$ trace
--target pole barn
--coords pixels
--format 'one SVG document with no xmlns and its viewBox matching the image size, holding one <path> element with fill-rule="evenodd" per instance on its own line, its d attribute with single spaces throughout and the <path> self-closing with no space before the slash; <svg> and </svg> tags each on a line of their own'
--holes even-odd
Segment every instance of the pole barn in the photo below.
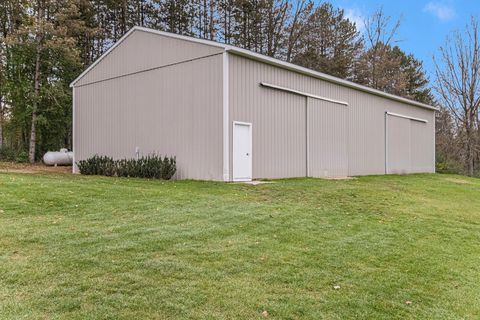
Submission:
<svg viewBox="0 0 480 320">
<path fill-rule="evenodd" d="M 435 172 L 435 111 L 434 107 L 389 94 L 334 77 L 232 46 L 139 27 L 134 27 L 73 82 L 73 134 L 74 162 L 99 154 L 119 158 L 133 158 L 138 154 L 155 153 L 177 157 L 177 179 L 192 179 L 238 181 L 267 178 L 310 177 L 338 177 L 363 175 Z M 74 164 L 74 173 L 79 170 Z"/>
</svg>

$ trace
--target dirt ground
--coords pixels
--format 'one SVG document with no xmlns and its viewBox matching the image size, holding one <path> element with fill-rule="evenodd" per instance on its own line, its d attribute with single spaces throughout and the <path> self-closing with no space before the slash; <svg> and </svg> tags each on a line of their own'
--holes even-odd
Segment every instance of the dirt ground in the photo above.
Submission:
<svg viewBox="0 0 480 320">
<path fill-rule="evenodd" d="M 27 173 L 72 173 L 72 166 L 56 166 L 58 167 L 51 166 L 47 166 L 42 163 L 30 164 L 23 163 L 5 162 L 0 162 L 0 172 L 4 172 Z"/>
</svg>

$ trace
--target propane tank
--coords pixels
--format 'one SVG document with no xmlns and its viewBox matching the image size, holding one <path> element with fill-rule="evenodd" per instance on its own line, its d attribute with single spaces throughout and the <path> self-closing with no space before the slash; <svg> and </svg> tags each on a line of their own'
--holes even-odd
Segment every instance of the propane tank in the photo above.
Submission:
<svg viewBox="0 0 480 320">
<path fill-rule="evenodd" d="M 63 148 L 59 150 L 61 151 L 49 151 L 44 155 L 43 160 L 44 164 L 51 166 L 63 165 L 65 166 L 72 165 L 73 163 L 73 152 L 69 152 L 67 148 Z"/>
</svg>

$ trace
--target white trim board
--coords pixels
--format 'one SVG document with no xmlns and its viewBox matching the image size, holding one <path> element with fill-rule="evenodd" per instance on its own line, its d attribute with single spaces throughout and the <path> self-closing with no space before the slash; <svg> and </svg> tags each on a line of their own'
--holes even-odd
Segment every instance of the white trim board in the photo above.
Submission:
<svg viewBox="0 0 480 320">
<path fill-rule="evenodd" d="M 341 101 L 328 98 L 308 93 L 296 90 L 267 83 L 263 82 L 260 83 L 261 86 L 274 89 L 288 92 L 311 98 L 329 102 L 346 106 L 350 105 L 348 103 L 348 102 Z"/>
<path fill-rule="evenodd" d="M 202 44 L 224 49 L 225 51 L 269 64 L 285 69 L 309 76 L 354 89 L 390 99 L 434 111 L 439 109 L 432 106 L 408 99 L 394 95 L 358 84 L 319 72 L 263 55 L 229 45 L 220 43 L 213 41 L 195 38 L 157 30 L 136 26 L 131 29 L 98 59 L 76 78 L 70 85 L 72 87 L 87 73 L 102 60 L 115 48 L 122 42 L 132 33 L 136 30 L 147 32 L 173 38 Z"/>
<path fill-rule="evenodd" d="M 223 181 L 230 181 L 230 161 L 229 132 L 230 128 L 229 123 L 229 72 L 228 53 L 224 52 L 223 55 L 223 111 Z"/>
<path fill-rule="evenodd" d="M 76 160 L 75 153 L 76 155 L 75 148 L 75 138 L 76 132 L 75 134 L 76 129 L 75 116 L 75 89 L 76 88 L 72 87 L 72 154 L 73 152 L 72 161 L 72 173 L 77 173 L 78 169 L 76 164 Z"/>
<path fill-rule="evenodd" d="M 409 116 L 395 113 L 389 112 L 385 112 L 387 116 L 388 115 L 402 118 L 409 119 L 415 121 L 426 123 L 428 123 L 428 120 L 423 119 Z"/>
<path fill-rule="evenodd" d="M 385 174 L 388 174 L 388 151 L 389 153 L 388 144 L 388 112 L 385 112 L 384 117 L 384 148 L 385 152 L 384 157 L 384 166 Z"/>
</svg>

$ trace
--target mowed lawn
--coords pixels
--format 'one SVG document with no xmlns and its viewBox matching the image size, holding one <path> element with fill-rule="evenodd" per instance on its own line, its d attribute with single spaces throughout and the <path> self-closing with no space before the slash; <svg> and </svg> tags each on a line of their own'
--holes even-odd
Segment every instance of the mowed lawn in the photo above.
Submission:
<svg viewBox="0 0 480 320">
<path fill-rule="evenodd" d="M 480 319 L 480 180 L 450 175 L 379 176 L 340 181 L 314 179 L 290 179 L 254 186 L 250 185 L 187 181 L 167 182 L 117 178 L 73 176 L 69 174 L 40 174 L 0 173 L 0 319 L 263 319 Z"/>
</svg>

